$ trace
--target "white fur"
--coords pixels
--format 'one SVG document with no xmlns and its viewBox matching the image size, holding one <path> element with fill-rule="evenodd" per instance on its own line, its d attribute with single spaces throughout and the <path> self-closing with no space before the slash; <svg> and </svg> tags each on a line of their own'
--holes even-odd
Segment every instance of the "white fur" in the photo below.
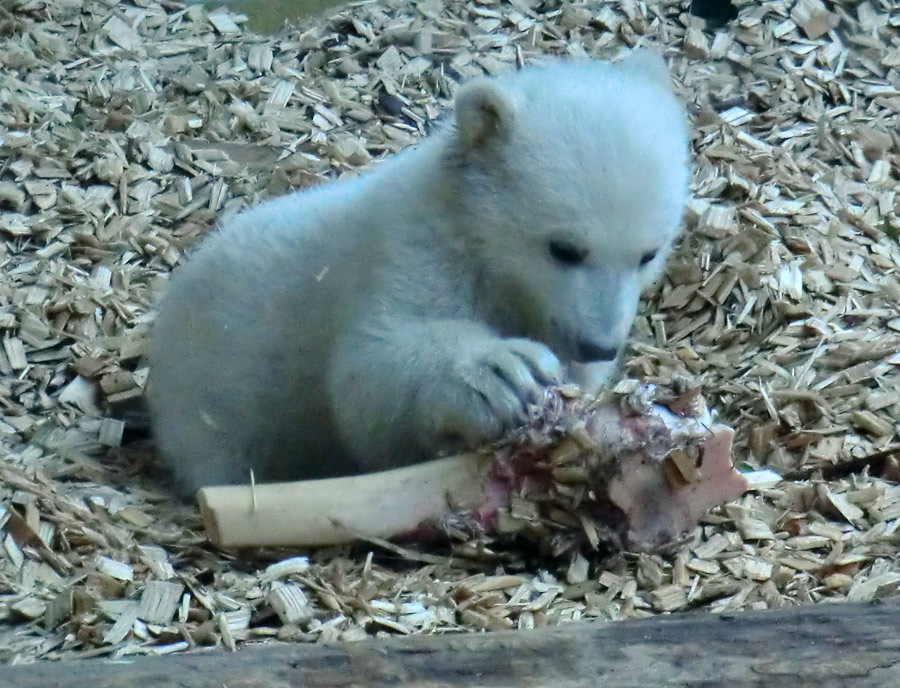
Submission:
<svg viewBox="0 0 900 688">
<path fill-rule="evenodd" d="M 688 146 L 683 110 L 672 93 L 661 57 L 641 53 L 620 63 L 558 64 L 464 85 L 457 98 L 457 124 L 355 178 L 269 201 L 237 217 L 209 239 L 175 273 L 155 325 L 151 345 L 152 374 L 150 400 L 158 446 L 186 492 L 205 484 L 247 482 L 251 467 L 259 480 L 312 478 L 393 467 L 492 439 L 524 419 L 527 407 L 546 385 L 568 378 L 596 387 L 610 375 L 613 361 L 579 361 L 579 341 L 618 351 L 629 333 L 642 288 L 658 276 L 679 224 L 686 195 Z M 547 252 L 550 240 L 569 242 L 589 253 L 581 265 L 562 265 Z M 656 259 L 641 268 L 641 256 L 656 250 Z"/>
</svg>

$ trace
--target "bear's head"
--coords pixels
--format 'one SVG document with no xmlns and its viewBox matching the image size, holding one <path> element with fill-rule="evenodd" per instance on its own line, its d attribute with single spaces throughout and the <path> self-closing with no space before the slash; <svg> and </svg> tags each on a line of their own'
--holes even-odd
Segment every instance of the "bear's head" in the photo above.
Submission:
<svg viewBox="0 0 900 688">
<path fill-rule="evenodd" d="M 451 150 L 461 222 L 458 228 L 469 265 L 475 265 L 477 309 L 507 336 L 527 336 L 543 342 L 571 367 L 578 382 L 591 386 L 593 376 L 606 377 L 629 334 L 642 290 L 659 276 L 680 224 L 687 196 L 689 143 L 684 110 L 673 93 L 665 61 L 653 52 L 637 51 L 620 63 L 570 63 L 529 69 L 497 79 L 476 80 L 460 88 L 456 101 L 456 129 Z"/>
</svg>

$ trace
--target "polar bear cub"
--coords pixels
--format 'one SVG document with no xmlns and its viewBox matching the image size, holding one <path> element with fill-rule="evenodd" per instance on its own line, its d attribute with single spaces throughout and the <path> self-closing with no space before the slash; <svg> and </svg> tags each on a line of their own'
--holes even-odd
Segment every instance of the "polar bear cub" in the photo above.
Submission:
<svg viewBox="0 0 900 688">
<path fill-rule="evenodd" d="M 455 99 L 455 123 L 358 177 L 272 200 L 240 215 L 207 239 L 174 274 L 152 332 L 150 404 L 159 451 L 185 493 L 209 484 L 247 482 L 252 468 L 258 480 L 302 479 L 365 472 L 408 464 L 492 440 L 523 421 L 546 387 L 569 379 L 593 388 L 607 378 L 631 328 L 642 289 L 659 275 L 680 223 L 688 185 L 688 140 L 684 111 L 673 93 L 663 59 L 640 50 L 619 63 L 557 63 L 464 84 Z"/>
</svg>

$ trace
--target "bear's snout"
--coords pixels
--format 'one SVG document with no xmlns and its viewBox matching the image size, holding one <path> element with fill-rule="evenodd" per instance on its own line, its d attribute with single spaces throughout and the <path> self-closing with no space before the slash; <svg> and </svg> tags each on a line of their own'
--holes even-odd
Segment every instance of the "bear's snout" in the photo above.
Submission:
<svg viewBox="0 0 900 688">
<path fill-rule="evenodd" d="M 613 361 L 618 356 L 619 347 L 612 347 L 600 344 L 596 342 L 588 340 L 580 340 L 575 347 L 576 350 L 575 361 L 579 363 L 585 363 Z"/>
</svg>

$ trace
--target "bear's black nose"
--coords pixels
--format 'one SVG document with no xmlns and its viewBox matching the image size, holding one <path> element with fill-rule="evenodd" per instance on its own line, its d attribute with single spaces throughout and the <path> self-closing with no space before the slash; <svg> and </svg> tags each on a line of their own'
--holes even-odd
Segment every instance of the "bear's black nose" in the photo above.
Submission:
<svg viewBox="0 0 900 688">
<path fill-rule="evenodd" d="M 578 343 L 576 355 L 578 363 L 586 363 L 598 361 L 611 361 L 615 359 L 618 353 L 618 348 L 603 346 L 591 341 L 584 340 Z"/>
</svg>

